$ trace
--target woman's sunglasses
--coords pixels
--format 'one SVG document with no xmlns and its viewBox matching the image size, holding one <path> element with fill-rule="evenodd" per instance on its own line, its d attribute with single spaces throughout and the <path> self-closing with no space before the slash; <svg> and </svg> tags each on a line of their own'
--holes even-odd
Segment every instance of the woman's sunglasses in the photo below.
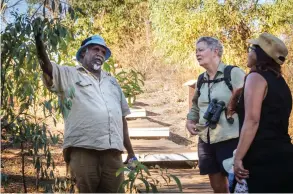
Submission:
<svg viewBox="0 0 293 194">
<path fill-rule="evenodd" d="M 257 49 L 255 47 L 251 46 L 250 45 L 247 49 L 247 51 L 248 53 L 252 51 L 255 51 Z"/>
</svg>

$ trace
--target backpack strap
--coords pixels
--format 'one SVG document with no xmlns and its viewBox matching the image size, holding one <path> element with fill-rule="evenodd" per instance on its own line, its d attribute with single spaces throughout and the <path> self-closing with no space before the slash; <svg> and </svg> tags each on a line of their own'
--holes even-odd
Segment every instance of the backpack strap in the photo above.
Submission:
<svg viewBox="0 0 293 194">
<path fill-rule="evenodd" d="M 200 74 L 197 80 L 197 92 L 199 98 L 200 95 L 200 89 L 202 85 L 204 82 L 204 73 Z"/>
<path fill-rule="evenodd" d="M 198 98 L 200 95 L 200 89 L 203 83 L 217 83 L 223 81 L 225 81 L 225 83 L 232 93 L 233 89 L 233 87 L 231 83 L 232 79 L 231 81 L 231 72 L 234 67 L 238 67 L 236 66 L 229 65 L 225 67 L 224 72 L 224 78 L 220 78 L 215 80 L 209 80 L 211 81 L 204 80 L 204 73 L 200 74 L 197 81 L 197 88 Z"/>
<path fill-rule="evenodd" d="M 225 67 L 224 72 L 224 80 L 227 86 L 230 90 L 231 92 L 233 91 L 233 87 L 231 83 L 231 72 L 234 67 L 238 67 L 236 66 L 229 65 Z"/>
</svg>

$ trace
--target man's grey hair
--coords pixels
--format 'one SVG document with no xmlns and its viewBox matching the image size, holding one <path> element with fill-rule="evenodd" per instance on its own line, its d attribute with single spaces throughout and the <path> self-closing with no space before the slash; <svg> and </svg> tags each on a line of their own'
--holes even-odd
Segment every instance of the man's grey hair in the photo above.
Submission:
<svg viewBox="0 0 293 194">
<path fill-rule="evenodd" d="M 215 50 L 213 49 L 218 49 L 219 53 L 218 51 L 218 55 L 221 59 L 223 52 L 223 46 L 221 42 L 217 39 L 212 37 L 201 37 L 196 41 L 196 45 L 197 44 L 201 42 L 205 42 L 210 49 Z"/>
</svg>

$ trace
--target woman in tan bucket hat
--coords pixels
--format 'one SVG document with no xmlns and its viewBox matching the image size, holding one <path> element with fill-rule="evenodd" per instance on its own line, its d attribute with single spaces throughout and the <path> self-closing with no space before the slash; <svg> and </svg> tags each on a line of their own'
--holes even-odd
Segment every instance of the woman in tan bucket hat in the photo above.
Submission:
<svg viewBox="0 0 293 194">
<path fill-rule="evenodd" d="M 248 187 L 249 193 L 274 192 L 280 193 L 289 192 L 293 193 L 293 147 L 288 132 L 289 119 L 292 107 L 292 96 L 289 88 L 281 73 L 281 68 L 288 53 L 286 46 L 279 38 L 267 33 L 263 33 L 256 39 L 247 41 L 251 44 L 249 49 L 247 66 L 251 69 L 249 74 L 246 77 L 244 88 L 238 91 L 241 95 L 234 94 L 233 101 L 238 100 L 237 107 L 231 107 L 236 109 L 239 116 L 241 131 L 240 138 L 234 160 L 234 170 L 236 178 L 239 183 L 246 178 Z"/>
</svg>

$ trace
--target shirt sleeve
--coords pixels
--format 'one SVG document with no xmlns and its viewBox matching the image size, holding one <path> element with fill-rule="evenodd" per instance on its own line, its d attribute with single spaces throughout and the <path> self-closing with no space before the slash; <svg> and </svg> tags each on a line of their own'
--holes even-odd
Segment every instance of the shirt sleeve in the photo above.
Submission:
<svg viewBox="0 0 293 194">
<path fill-rule="evenodd" d="M 196 88 L 195 93 L 192 100 L 192 106 L 188 114 L 187 115 L 187 119 L 190 120 L 197 122 L 199 121 L 199 114 L 198 99 L 198 93 Z"/>
<path fill-rule="evenodd" d="M 121 104 L 122 116 L 126 116 L 130 114 L 131 112 L 124 94 L 121 87 L 120 86 L 116 79 L 117 78 L 112 77 L 112 78 L 117 86 L 118 86 L 120 94 L 121 94 Z"/>
<path fill-rule="evenodd" d="M 245 72 L 241 69 L 236 67 L 237 68 L 233 68 L 231 72 L 231 82 L 234 90 L 235 89 L 243 87 L 244 83 L 245 76 Z"/>
<path fill-rule="evenodd" d="M 52 75 L 53 77 L 53 84 L 51 85 L 49 85 L 47 80 L 50 79 L 47 75 L 45 78 L 44 74 L 42 78 L 44 83 L 44 84 L 49 90 L 58 94 L 62 93 L 67 89 L 69 84 L 69 80 L 71 80 L 73 72 L 72 71 L 72 67 L 56 65 L 58 64 L 51 62 L 53 69 Z"/>
<path fill-rule="evenodd" d="M 121 102 L 122 116 L 126 116 L 130 114 L 131 113 L 127 102 L 124 94 L 121 88 L 120 87 L 121 91 Z"/>
</svg>

